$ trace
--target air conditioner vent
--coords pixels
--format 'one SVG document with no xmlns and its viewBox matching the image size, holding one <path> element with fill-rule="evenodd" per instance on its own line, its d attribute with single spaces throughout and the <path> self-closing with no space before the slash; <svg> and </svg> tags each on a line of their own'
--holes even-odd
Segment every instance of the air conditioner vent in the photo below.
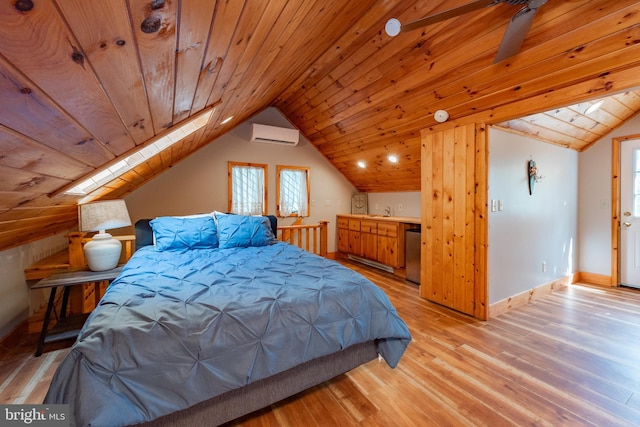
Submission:
<svg viewBox="0 0 640 427">
<path fill-rule="evenodd" d="M 299 130 L 295 129 L 278 127 L 252 123 L 251 140 L 253 142 L 279 144 L 292 146 L 296 146 L 299 142 Z"/>
</svg>

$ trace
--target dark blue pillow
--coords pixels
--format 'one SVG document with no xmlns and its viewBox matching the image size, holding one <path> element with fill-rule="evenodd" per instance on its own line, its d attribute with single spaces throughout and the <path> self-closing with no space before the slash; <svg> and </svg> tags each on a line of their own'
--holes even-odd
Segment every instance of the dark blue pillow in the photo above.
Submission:
<svg viewBox="0 0 640 427">
<path fill-rule="evenodd" d="M 216 225 L 212 216 L 208 215 L 203 216 L 185 217 L 158 217 L 150 222 L 154 234 L 156 250 L 162 251 L 167 250 L 202 249 L 218 248 L 218 238 L 216 229 Z"/>
<path fill-rule="evenodd" d="M 235 215 L 222 215 L 217 218 L 219 245 L 220 249 L 236 247 L 263 246 L 269 245 L 276 242 L 276 239 L 271 228 L 270 222 L 267 217 L 257 216 Z"/>
</svg>

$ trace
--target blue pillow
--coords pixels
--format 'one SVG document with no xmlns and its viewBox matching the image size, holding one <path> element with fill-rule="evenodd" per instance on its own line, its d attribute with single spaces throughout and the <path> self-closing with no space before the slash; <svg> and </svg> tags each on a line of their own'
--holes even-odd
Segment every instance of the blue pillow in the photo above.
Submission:
<svg viewBox="0 0 640 427">
<path fill-rule="evenodd" d="M 235 215 L 222 215 L 218 217 L 218 226 L 219 248 L 243 247 L 256 246 L 265 246 L 276 242 L 268 217 L 257 216 Z"/>
<path fill-rule="evenodd" d="M 215 222 L 211 216 L 207 216 L 189 217 L 160 217 L 156 218 L 150 222 L 154 234 L 156 250 L 162 251 L 167 250 L 202 249 L 218 248 L 218 240 Z"/>
</svg>

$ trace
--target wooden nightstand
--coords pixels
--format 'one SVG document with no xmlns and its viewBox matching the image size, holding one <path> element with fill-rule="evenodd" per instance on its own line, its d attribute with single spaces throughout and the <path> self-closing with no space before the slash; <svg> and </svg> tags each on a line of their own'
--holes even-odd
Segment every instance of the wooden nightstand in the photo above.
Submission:
<svg viewBox="0 0 640 427">
<path fill-rule="evenodd" d="M 51 288 L 50 295 L 35 356 L 37 357 L 41 355 L 45 343 L 53 342 L 77 337 L 78 334 L 89 314 L 70 316 L 66 315 L 69 298 L 69 292 L 72 286 L 80 285 L 88 283 L 112 282 L 122 271 L 122 266 L 111 270 L 99 272 L 95 272 L 87 270 L 67 271 L 52 274 L 49 276 L 38 281 L 31 289 L 36 289 Z M 62 304 L 57 324 L 49 331 L 48 329 L 51 315 L 54 311 L 56 291 L 58 287 L 63 287 L 63 293 Z M 97 292 L 96 297 L 96 306 L 99 299 L 99 295 Z"/>
</svg>

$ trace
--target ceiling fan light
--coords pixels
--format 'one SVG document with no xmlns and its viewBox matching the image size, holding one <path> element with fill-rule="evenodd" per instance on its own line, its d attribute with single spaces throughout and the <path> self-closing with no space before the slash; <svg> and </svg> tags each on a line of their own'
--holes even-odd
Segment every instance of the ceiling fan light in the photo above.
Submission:
<svg viewBox="0 0 640 427">
<path fill-rule="evenodd" d="M 400 33 L 401 29 L 401 24 L 399 20 L 395 18 L 390 18 L 385 25 L 385 31 L 389 36 L 394 37 L 398 35 Z"/>
</svg>

